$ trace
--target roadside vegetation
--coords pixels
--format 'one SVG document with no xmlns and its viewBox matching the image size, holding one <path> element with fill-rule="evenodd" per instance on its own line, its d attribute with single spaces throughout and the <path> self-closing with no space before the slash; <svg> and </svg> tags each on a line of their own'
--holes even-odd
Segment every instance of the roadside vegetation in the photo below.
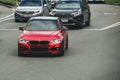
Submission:
<svg viewBox="0 0 120 80">
<path fill-rule="evenodd" d="M 105 3 L 110 4 L 120 4 L 120 0 L 105 0 Z"/>
<path fill-rule="evenodd" d="M 0 0 L 0 2 L 11 5 L 16 5 L 17 0 Z"/>
<path fill-rule="evenodd" d="M 17 2 L 18 4 L 18 0 L 0 0 L 0 2 L 6 3 L 12 5 L 16 5 Z M 105 0 L 105 3 L 110 4 L 115 4 L 113 3 L 117 4 L 120 4 L 120 0 Z"/>
</svg>

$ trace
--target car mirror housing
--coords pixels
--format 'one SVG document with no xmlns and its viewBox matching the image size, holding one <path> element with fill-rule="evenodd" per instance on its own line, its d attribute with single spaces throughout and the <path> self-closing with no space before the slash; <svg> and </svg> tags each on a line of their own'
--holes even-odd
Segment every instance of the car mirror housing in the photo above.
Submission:
<svg viewBox="0 0 120 80">
<path fill-rule="evenodd" d="M 16 5 L 17 6 L 19 6 L 18 2 Z"/>
<path fill-rule="evenodd" d="M 69 29 L 65 26 L 63 26 L 62 29 L 62 31 L 65 31 Z"/>
<path fill-rule="evenodd" d="M 44 7 L 47 7 L 47 4 L 44 4 Z"/>
<path fill-rule="evenodd" d="M 24 30 L 23 27 L 19 27 L 19 30 L 23 31 Z"/>
</svg>

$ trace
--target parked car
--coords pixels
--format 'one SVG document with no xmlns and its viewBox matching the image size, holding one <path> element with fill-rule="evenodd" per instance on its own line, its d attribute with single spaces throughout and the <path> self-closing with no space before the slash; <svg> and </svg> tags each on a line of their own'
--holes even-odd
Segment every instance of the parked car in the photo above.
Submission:
<svg viewBox="0 0 120 80">
<path fill-rule="evenodd" d="M 47 1 L 48 0 L 21 0 L 15 11 L 15 16 L 14 14 L 15 18 L 15 22 L 22 21 L 23 20 L 27 20 L 31 17 L 36 16 L 40 16 L 49 15 L 49 12 L 51 7 Z"/>
<path fill-rule="evenodd" d="M 19 27 L 19 30 L 22 30 L 22 32 L 18 39 L 18 55 L 21 56 L 25 55 L 26 54 L 46 54 L 59 55 L 63 56 L 64 55 L 64 51 L 68 48 L 68 32 L 66 27 L 62 25 L 62 23 L 60 19 L 61 18 L 55 17 L 33 17 L 27 22 L 26 26 L 22 27 Z"/>
<path fill-rule="evenodd" d="M 59 17 L 61 18 L 64 25 L 73 25 L 77 27 L 78 28 L 83 28 L 84 22 L 86 26 L 90 26 L 90 21 L 91 15 L 90 8 L 87 2 L 87 0 L 59 0 L 56 4 L 54 8 L 49 14 L 50 16 L 54 16 Z"/>
</svg>

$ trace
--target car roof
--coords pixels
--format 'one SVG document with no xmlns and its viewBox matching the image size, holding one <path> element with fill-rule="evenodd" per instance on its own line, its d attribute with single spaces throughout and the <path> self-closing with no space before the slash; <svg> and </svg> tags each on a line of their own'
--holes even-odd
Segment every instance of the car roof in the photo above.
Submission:
<svg viewBox="0 0 120 80">
<path fill-rule="evenodd" d="M 41 16 L 37 17 L 31 17 L 30 20 L 40 19 L 47 20 L 57 20 L 58 18 L 59 17 L 55 17 L 45 16 Z"/>
</svg>

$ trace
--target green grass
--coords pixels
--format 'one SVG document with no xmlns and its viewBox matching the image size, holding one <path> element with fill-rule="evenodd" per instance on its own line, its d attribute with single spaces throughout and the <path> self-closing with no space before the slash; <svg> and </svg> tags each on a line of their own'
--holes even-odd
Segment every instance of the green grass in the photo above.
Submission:
<svg viewBox="0 0 120 80">
<path fill-rule="evenodd" d="M 13 5 L 15 5 L 17 0 L 0 0 L 1 2 L 6 3 Z"/>
<path fill-rule="evenodd" d="M 119 3 L 120 5 L 120 0 L 105 0 L 105 3 L 111 4 L 115 3 Z"/>
</svg>

